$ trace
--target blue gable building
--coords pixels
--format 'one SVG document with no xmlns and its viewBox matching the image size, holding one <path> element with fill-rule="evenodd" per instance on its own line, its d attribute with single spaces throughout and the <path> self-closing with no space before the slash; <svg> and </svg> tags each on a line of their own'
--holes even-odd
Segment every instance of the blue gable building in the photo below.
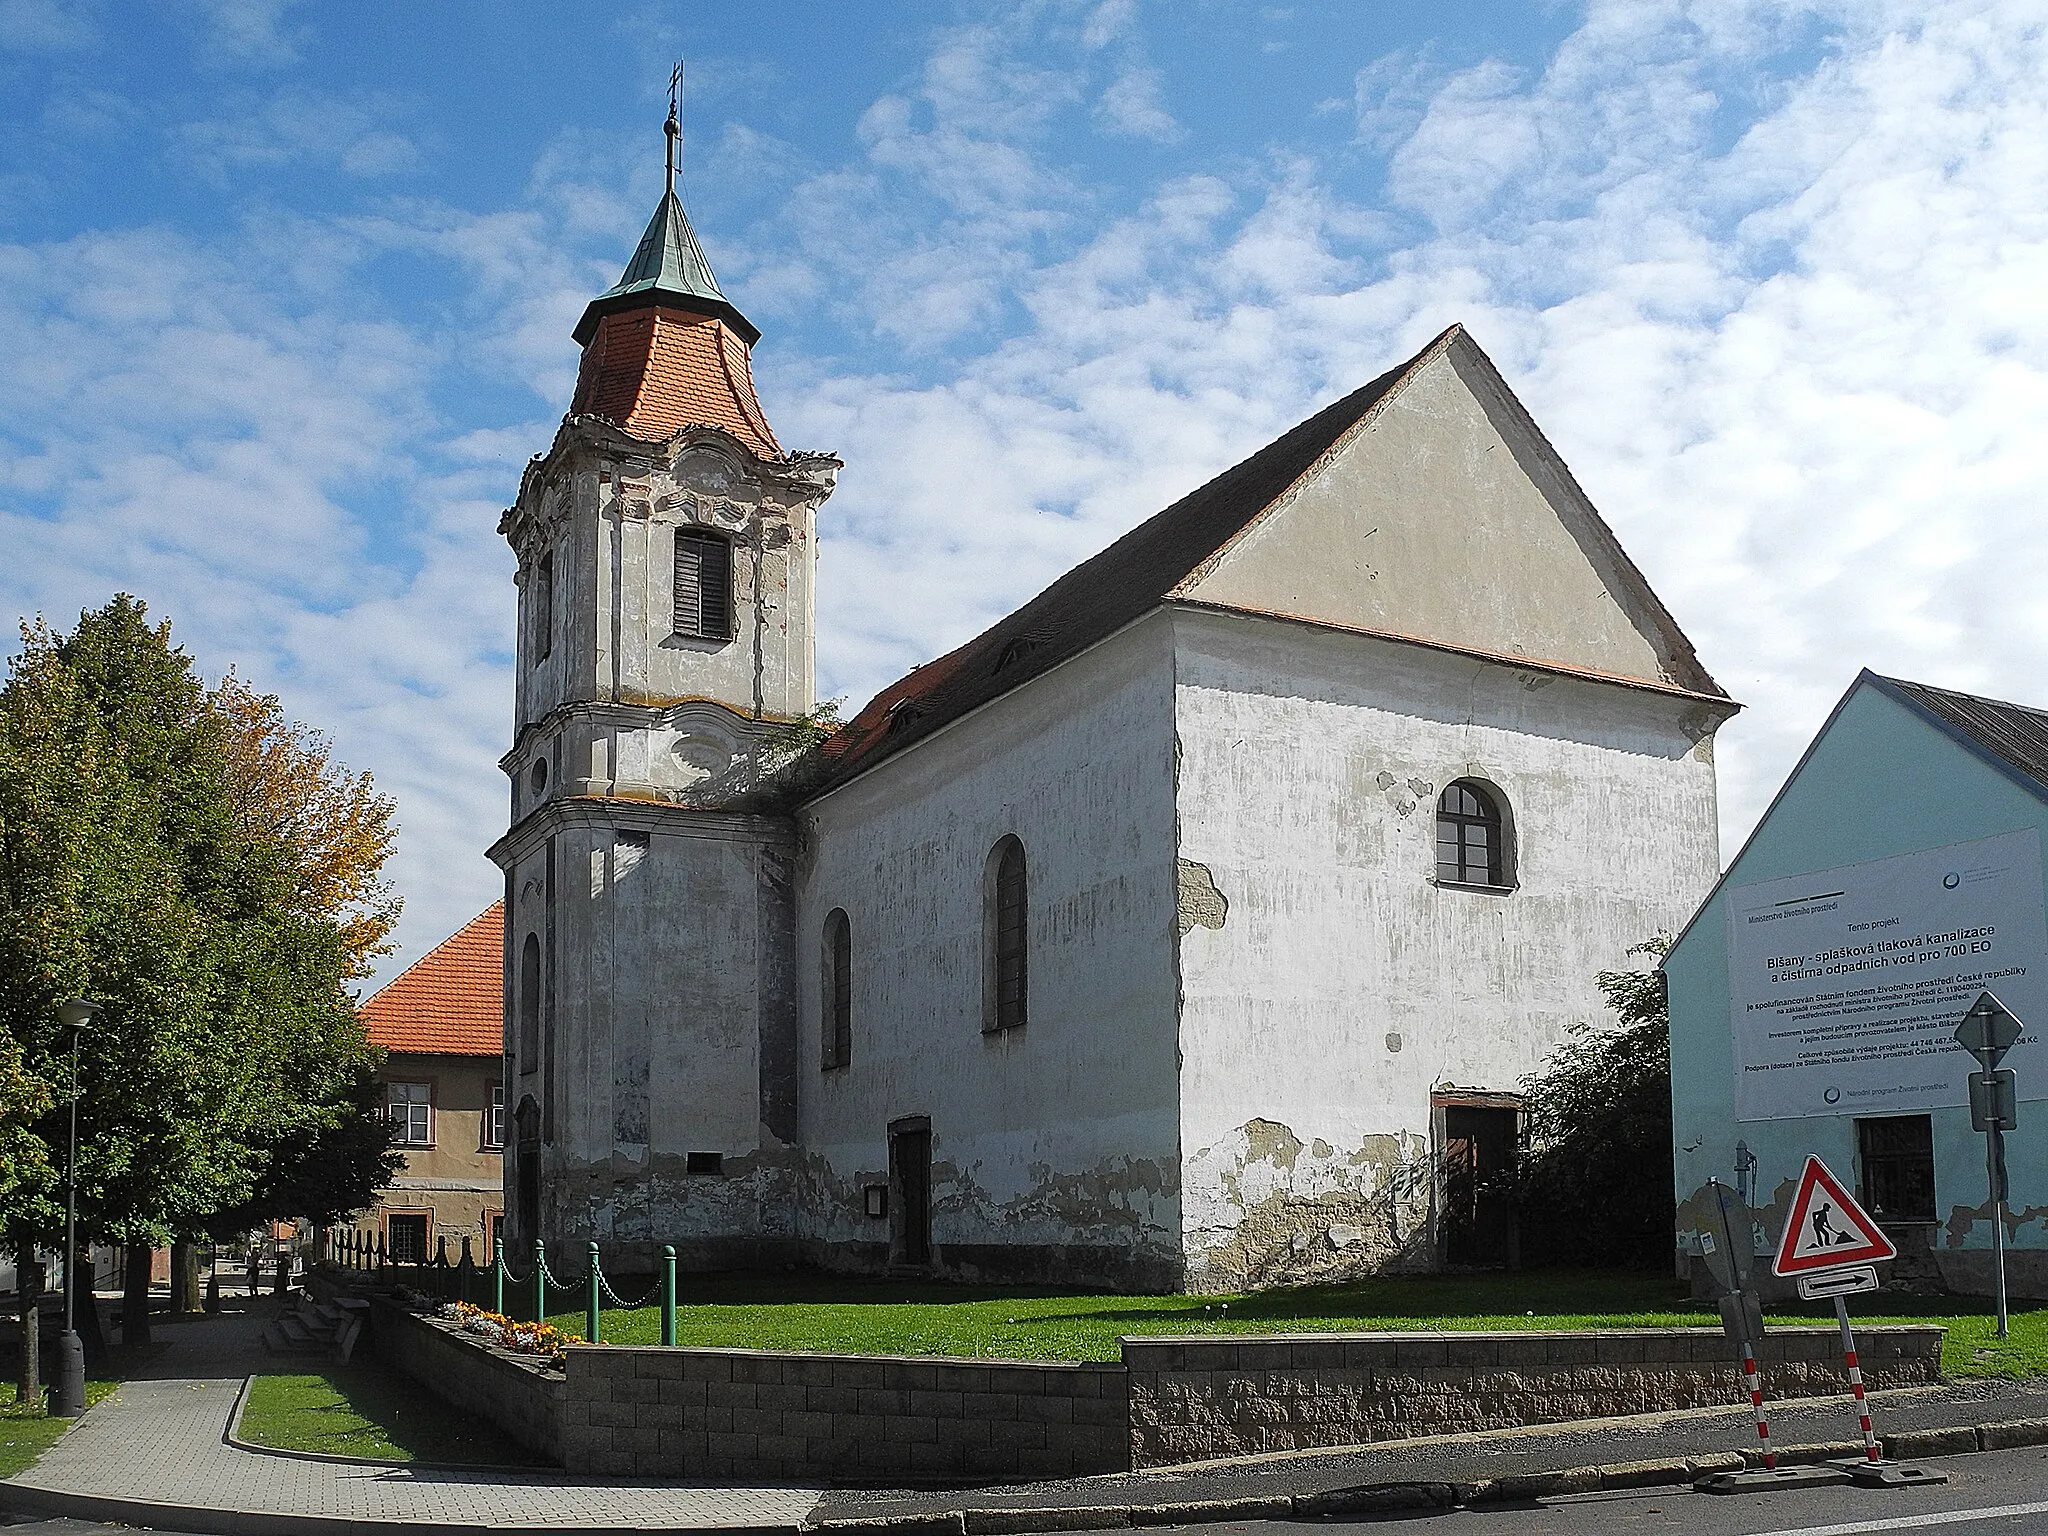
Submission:
<svg viewBox="0 0 2048 1536">
<path fill-rule="evenodd" d="M 2048 1102 L 2048 951 L 2040 844 L 2048 824 L 2048 713 L 1863 672 L 1849 688 L 1726 873 L 1663 962 L 1670 989 L 1674 1169 L 1679 1267 L 1697 1274 L 1708 1179 L 1747 1188 L 1757 1213 L 1759 1252 L 1777 1240 L 1803 1159 L 1814 1153 L 1854 1186 L 1902 1250 L 1893 1272 L 1980 1294 L 1989 1290 L 1992 1234 L 1983 1136 L 1971 1129 L 1966 1079 L 1975 1062 L 1952 1041 L 1954 1026 L 1980 991 L 1993 990 L 2029 1028 L 2005 1064 L 2018 1071 L 2021 1128 L 2007 1138 L 2009 1283 L 2016 1296 L 2048 1297 Z"/>
</svg>

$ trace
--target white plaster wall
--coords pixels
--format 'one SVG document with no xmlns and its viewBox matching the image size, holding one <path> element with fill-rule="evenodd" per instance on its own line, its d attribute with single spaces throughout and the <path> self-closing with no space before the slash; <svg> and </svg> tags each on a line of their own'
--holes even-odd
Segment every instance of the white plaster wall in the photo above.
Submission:
<svg viewBox="0 0 2048 1536">
<path fill-rule="evenodd" d="M 1309 1276 L 1356 1256 L 1396 1265 L 1433 1263 L 1427 1193 L 1434 1085 L 1513 1091 L 1577 1021 L 1603 1017 L 1595 974 L 1624 966 L 1628 946 L 1681 925 L 1712 884 L 1718 863 L 1712 751 L 1689 701 L 1280 621 L 1178 612 L 1179 857 L 1206 867 L 1228 905 L 1221 928 L 1193 926 L 1181 942 L 1185 1236 L 1193 1286 Z M 1517 831 L 1517 890 L 1505 896 L 1435 886 L 1434 799 L 1453 778 L 1483 776 L 1505 793 Z"/>
<path fill-rule="evenodd" d="M 948 1268 L 1010 1262 L 982 1250 L 1076 1245 L 1146 1255 L 1157 1275 L 1178 1265 L 1179 1243 L 1177 1100 L 1174 1056 L 1172 694 L 1168 620 L 1160 613 L 975 713 L 809 806 L 796 928 L 800 1013 L 797 1075 L 803 1140 L 811 1156 L 811 1233 L 831 1245 L 885 1243 L 889 1225 L 860 1214 L 859 1186 L 886 1176 L 888 1122 L 904 1115 L 929 1114 L 933 1133 L 935 1245 Z M 983 879 L 989 851 L 1007 833 L 1021 837 L 1029 864 L 1029 1024 L 1007 1035 L 982 1034 Z M 850 914 L 854 965 L 852 1065 L 820 1072 L 823 919 L 836 906 Z"/>
</svg>

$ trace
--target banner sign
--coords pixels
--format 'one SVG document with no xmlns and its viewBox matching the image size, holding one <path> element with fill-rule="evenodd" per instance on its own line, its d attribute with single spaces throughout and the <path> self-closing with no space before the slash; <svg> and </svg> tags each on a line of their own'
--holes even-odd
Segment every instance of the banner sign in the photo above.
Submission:
<svg viewBox="0 0 2048 1536">
<path fill-rule="evenodd" d="M 1881 1115 L 1966 1106 L 1973 1058 L 1953 1041 L 1957 1023 L 1982 991 L 1992 990 L 2027 1027 L 2014 1052 L 2023 1098 L 2048 1097 L 2048 1071 L 2026 1069 L 2048 1024 L 2048 946 L 2039 833 L 2033 829 L 1732 889 L 1726 902 L 1736 1119 L 1746 1121 L 1826 1115 Z"/>
</svg>

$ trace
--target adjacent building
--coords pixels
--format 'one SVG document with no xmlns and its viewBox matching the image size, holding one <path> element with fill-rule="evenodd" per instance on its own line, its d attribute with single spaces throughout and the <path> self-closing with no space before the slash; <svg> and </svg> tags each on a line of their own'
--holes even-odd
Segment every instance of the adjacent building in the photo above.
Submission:
<svg viewBox="0 0 2048 1536">
<path fill-rule="evenodd" d="M 1576 1022 L 1601 1015 L 1594 976 L 1691 912 L 1717 873 L 1713 734 L 1735 709 L 1477 342 L 1458 326 L 1130 532 L 985 633 L 895 683 L 791 768 L 812 709 L 816 527 L 840 461 L 783 447 L 752 387 L 753 325 L 724 297 L 671 191 L 618 284 L 592 302 L 574 333 L 584 352 L 572 407 L 503 519 L 520 590 L 510 829 L 490 851 L 503 871 L 514 1233 L 647 1255 L 666 1242 L 698 1266 L 773 1263 L 1166 1289 L 1273 1284 L 1381 1269 L 1509 1262 L 1514 1230 L 1492 1187 L 1518 1136 L 1517 1086 Z"/>
<path fill-rule="evenodd" d="M 496 903 L 365 1001 L 360 1011 L 369 1039 L 387 1052 L 378 1079 L 406 1166 L 371 1209 L 355 1219 L 355 1228 L 382 1239 L 393 1262 L 426 1262 L 444 1248 L 451 1263 L 460 1258 L 465 1240 L 478 1263 L 487 1261 L 503 1220 L 503 910 Z"/>
<path fill-rule="evenodd" d="M 1988 989 L 2029 1027 L 2005 1063 L 2018 1072 L 2020 1128 L 2007 1136 L 2009 1276 L 2016 1295 L 2048 1295 L 2048 1056 L 2038 1044 L 2048 1013 L 2048 951 L 2041 844 L 2048 822 L 2048 712 L 1863 672 L 1847 691 L 1708 900 L 1668 954 L 1678 1241 L 1681 1266 L 1698 1271 L 1710 1178 L 1742 1189 L 1753 1200 L 1759 1246 L 1777 1242 L 1804 1158 L 1815 1154 L 1853 1186 L 1902 1251 L 1893 1274 L 1988 1293 L 1993 1233 L 1984 1136 L 1972 1130 L 1966 1077 L 1976 1063 L 1952 1038 L 1965 1011 Z"/>
</svg>

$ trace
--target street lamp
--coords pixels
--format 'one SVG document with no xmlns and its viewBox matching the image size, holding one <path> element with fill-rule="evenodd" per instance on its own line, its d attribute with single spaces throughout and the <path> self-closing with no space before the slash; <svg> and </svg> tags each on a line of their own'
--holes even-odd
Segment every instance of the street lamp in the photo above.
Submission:
<svg viewBox="0 0 2048 1536">
<path fill-rule="evenodd" d="M 80 1083 L 78 1057 L 80 1039 L 88 1026 L 104 1012 L 102 1006 L 86 999 L 72 999 L 61 1004 L 56 1012 L 60 1023 L 70 1033 L 71 1073 L 70 1144 L 66 1167 L 67 1213 L 64 1265 L 64 1329 L 59 1341 L 57 1364 L 48 1411 L 51 1417 L 78 1418 L 85 1410 L 85 1363 L 82 1342 L 75 1329 L 76 1199 L 77 1115 Z"/>
</svg>

